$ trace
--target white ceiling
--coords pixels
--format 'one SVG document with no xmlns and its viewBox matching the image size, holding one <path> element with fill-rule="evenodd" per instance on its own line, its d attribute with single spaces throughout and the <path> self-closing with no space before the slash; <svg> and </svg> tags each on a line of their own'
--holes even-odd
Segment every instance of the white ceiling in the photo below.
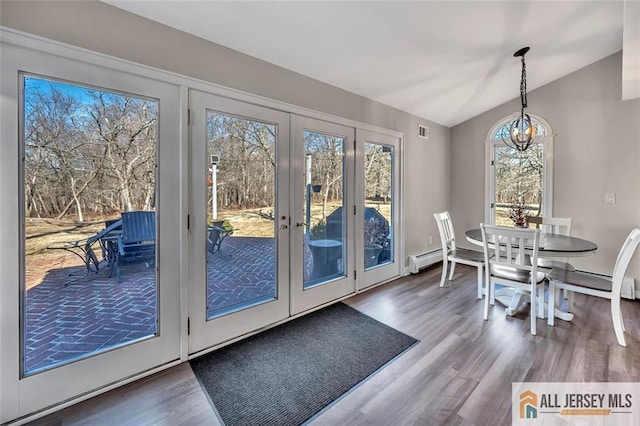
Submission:
<svg viewBox="0 0 640 426">
<path fill-rule="evenodd" d="M 319 2 L 297 1 L 174 1 L 102 0 L 110 4 L 172 27 L 444 125 L 451 127 L 519 96 L 520 60 L 512 54 L 524 45 L 532 48 L 526 56 L 528 91 L 532 90 L 621 50 L 623 39 L 623 0 L 595 1 L 574 0 L 568 1 L 397 1 L 329 1 Z"/>
</svg>

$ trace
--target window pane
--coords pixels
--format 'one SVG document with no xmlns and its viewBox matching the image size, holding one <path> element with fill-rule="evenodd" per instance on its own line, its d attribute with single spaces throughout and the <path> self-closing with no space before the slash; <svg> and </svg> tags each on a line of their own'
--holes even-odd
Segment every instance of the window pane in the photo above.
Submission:
<svg viewBox="0 0 640 426">
<path fill-rule="evenodd" d="M 209 111 L 207 115 L 207 150 L 209 157 L 209 168 L 206 175 L 207 183 L 207 318 L 210 319 L 276 299 L 275 213 L 275 162 L 277 131 L 276 125 Z"/>
<path fill-rule="evenodd" d="M 514 220 L 509 217 L 517 213 L 517 208 L 521 208 L 526 216 L 541 216 L 543 207 L 542 203 L 543 197 L 543 167 L 544 163 L 543 144 L 539 143 L 533 145 L 523 153 L 512 148 L 497 144 L 495 148 L 494 170 L 495 176 L 495 225 L 514 226 Z"/>
<path fill-rule="evenodd" d="M 392 169 L 393 159 L 393 148 L 375 143 L 365 142 L 365 167 L 364 178 L 365 200 L 364 229 L 364 262 L 365 270 L 380 265 L 394 262 L 393 255 L 393 233 L 391 232 L 393 195 L 392 191 L 393 185 L 393 173 Z"/>
<path fill-rule="evenodd" d="M 24 90 L 24 250 L 25 284 L 23 301 L 23 372 L 29 374 L 157 334 L 157 300 L 155 219 L 158 101 L 115 93 L 29 76 L 23 78 Z"/>
<path fill-rule="evenodd" d="M 345 138 L 311 131 L 304 131 L 305 154 L 305 189 L 303 215 L 305 219 L 304 258 L 304 288 L 320 285 L 345 276 L 345 271 L 347 234 L 344 198 L 344 158 Z"/>
</svg>

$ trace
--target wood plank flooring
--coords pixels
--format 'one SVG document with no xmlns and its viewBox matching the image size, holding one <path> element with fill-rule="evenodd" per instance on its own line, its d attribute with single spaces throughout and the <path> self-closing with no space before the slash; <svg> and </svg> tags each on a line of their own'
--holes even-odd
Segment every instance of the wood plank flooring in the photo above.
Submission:
<svg viewBox="0 0 640 426">
<path fill-rule="evenodd" d="M 627 348 L 620 347 L 616 342 L 607 301 L 582 295 L 575 295 L 576 318 L 570 323 L 556 320 L 556 327 L 548 327 L 545 320 L 538 319 L 538 336 L 530 336 L 528 313 L 521 313 L 508 318 L 499 304 L 492 308 L 488 322 L 482 319 L 482 302 L 476 298 L 476 269 L 459 265 L 452 285 L 439 289 L 440 267 L 434 267 L 418 274 L 409 276 L 348 299 L 346 303 L 374 318 L 421 340 L 414 347 L 328 409 L 313 421 L 313 425 L 510 425 L 511 407 L 511 383 L 522 381 L 611 381 L 640 382 L 640 307 L 637 302 L 623 300 L 622 307 L 626 328 Z M 35 425 L 219 425 L 206 395 L 200 388 L 188 364 L 183 364 L 32 422 Z"/>
</svg>

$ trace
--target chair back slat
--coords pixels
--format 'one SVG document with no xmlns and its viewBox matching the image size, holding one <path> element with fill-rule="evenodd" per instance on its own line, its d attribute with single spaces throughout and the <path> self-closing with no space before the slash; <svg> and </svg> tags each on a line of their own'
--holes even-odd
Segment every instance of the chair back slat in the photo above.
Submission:
<svg viewBox="0 0 640 426">
<path fill-rule="evenodd" d="M 456 251 L 455 235 L 453 226 L 449 211 L 438 213 L 434 213 L 434 217 L 437 223 L 443 249 L 443 250 Z"/>
<path fill-rule="evenodd" d="M 537 261 L 539 249 L 539 230 L 511 228 L 481 224 L 481 229 L 486 263 L 500 267 L 512 268 L 529 272 L 535 277 L 537 272 Z M 527 261 L 525 251 L 530 252 L 531 261 Z"/>
<path fill-rule="evenodd" d="M 553 234 L 571 236 L 572 218 L 546 217 L 535 216 L 528 219 L 529 223 L 536 225 L 536 229 L 540 229 L 545 232 Z"/>
<path fill-rule="evenodd" d="M 123 243 L 128 244 L 142 242 L 151 242 L 155 241 L 156 230 L 155 217 L 155 212 L 151 211 L 135 211 L 131 212 L 122 212 L 122 239 Z"/>
</svg>

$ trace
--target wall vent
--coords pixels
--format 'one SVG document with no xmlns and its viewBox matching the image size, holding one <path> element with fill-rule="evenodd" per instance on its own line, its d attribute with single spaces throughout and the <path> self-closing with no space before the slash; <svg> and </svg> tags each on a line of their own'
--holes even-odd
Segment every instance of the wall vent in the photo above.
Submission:
<svg viewBox="0 0 640 426">
<path fill-rule="evenodd" d="M 429 140 L 429 129 L 427 126 L 419 124 L 418 127 L 418 137 L 421 138 Z"/>
</svg>

